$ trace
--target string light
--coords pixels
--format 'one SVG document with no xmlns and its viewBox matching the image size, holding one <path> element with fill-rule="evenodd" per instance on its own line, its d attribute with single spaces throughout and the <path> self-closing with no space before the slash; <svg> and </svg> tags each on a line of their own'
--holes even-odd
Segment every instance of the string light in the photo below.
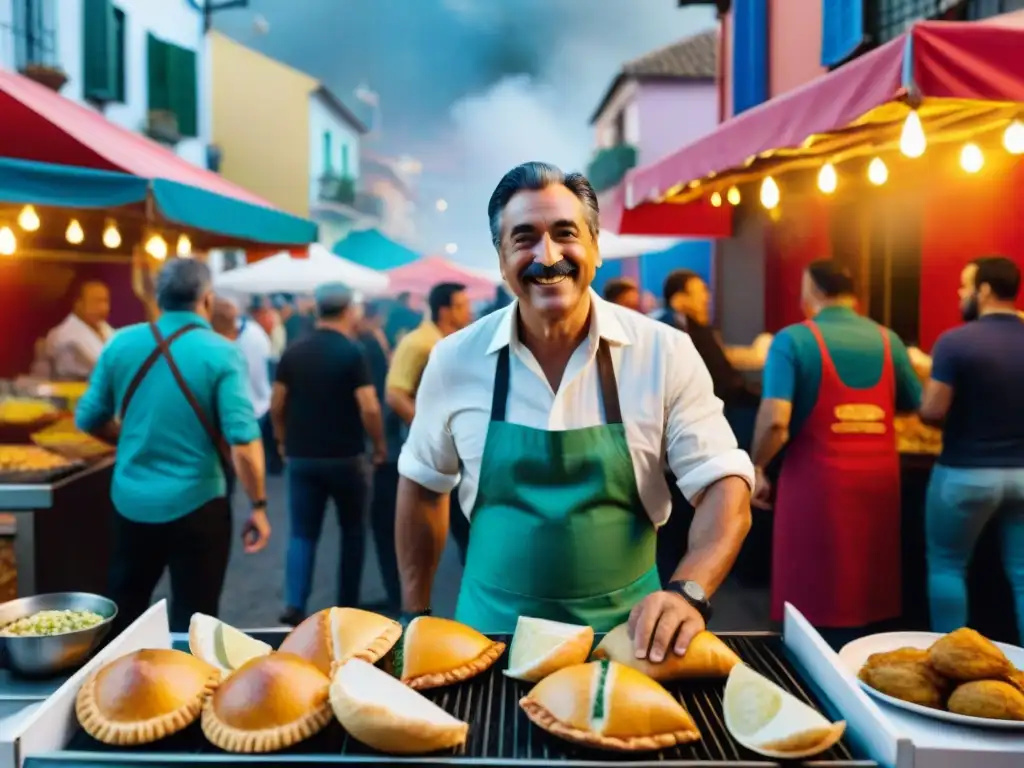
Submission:
<svg viewBox="0 0 1024 768">
<path fill-rule="evenodd" d="M 20 228 L 24 231 L 29 232 L 33 232 L 38 230 L 40 226 L 40 218 L 32 205 L 27 205 L 21 210 L 17 221 Z"/>
<path fill-rule="evenodd" d="M 145 244 L 144 249 L 150 256 L 159 261 L 165 260 L 168 254 L 168 246 L 166 241 L 158 233 L 150 237 Z"/>
<path fill-rule="evenodd" d="M 831 194 L 836 191 L 838 179 L 834 165 L 829 162 L 822 166 L 817 177 L 817 185 L 820 191 L 826 194 Z"/>
<path fill-rule="evenodd" d="M 84 231 L 78 220 L 73 218 L 70 221 L 66 230 L 66 238 L 67 242 L 73 245 L 81 244 L 84 240 Z"/>
<path fill-rule="evenodd" d="M 780 201 L 780 191 L 778 186 L 774 179 L 770 176 L 766 176 L 763 181 L 760 190 L 760 201 L 765 209 L 771 210 L 777 207 Z"/>
<path fill-rule="evenodd" d="M 1014 155 L 1019 155 L 1024 154 L 1024 124 L 1019 119 L 1015 119 L 1007 127 L 1003 135 L 1003 145 L 1007 152 Z"/>
<path fill-rule="evenodd" d="M 192 253 L 192 245 L 189 237 L 182 233 L 177 240 L 176 249 L 177 256 L 185 258 L 190 257 Z"/>
<path fill-rule="evenodd" d="M 883 160 L 879 157 L 875 157 L 869 164 L 867 173 L 869 181 L 876 186 L 881 186 L 887 182 L 889 174 L 888 169 Z"/>
<path fill-rule="evenodd" d="M 735 186 L 731 186 L 727 192 L 726 198 L 730 205 L 737 206 L 741 203 L 741 195 L 739 189 Z"/>
<path fill-rule="evenodd" d="M 5 256 L 9 256 L 14 255 L 17 247 L 17 241 L 14 232 L 10 226 L 5 225 L 0 228 L 0 255 Z"/>
<path fill-rule="evenodd" d="M 908 158 L 919 158 L 925 153 L 927 142 L 922 123 L 916 110 L 911 110 L 908 114 L 902 127 L 899 145 L 901 153 Z"/>
<path fill-rule="evenodd" d="M 977 173 L 984 167 L 984 156 L 979 146 L 974 143 L 968 143 L 963 146 L 960 155 L 960 167 L 967 173 L 972 174 Z"/>
<path fill-rule="evenodd" d="M 721 207 L 723 201 L 720 193 L 716 191 L 710 195 L 710 204 L 716 208 Z"/>
<path fill-rule="evenodd" d="M 102 235 L 102 241 L 105 247 L 109 249 L 116 249 L 121 245 L 122 239 L 114 221 L 108 219 Z"/>
</svg>

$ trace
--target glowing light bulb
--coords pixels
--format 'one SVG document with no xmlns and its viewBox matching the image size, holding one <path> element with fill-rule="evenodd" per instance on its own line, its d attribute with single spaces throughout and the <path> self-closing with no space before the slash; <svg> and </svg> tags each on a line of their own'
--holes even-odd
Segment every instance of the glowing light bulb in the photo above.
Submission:
<svg viewBox="0 0 1024 768">
<path fill-rule="evenodd" d="M 6 226 L 0 227 L 0 255 L 6 256 L 10 256 L 14 254 L 16 250 L 17 244 L 16 238 L 14 232 L 10 226 Z"/>
<path fill-rule="evenodd" d="M 112 249 L 118 248 L 122 242 L 121 236 L 113 220 L 108 220 L 102 235 L 102 241 L 105 247 Z"/>
<path fill-rule="evenodd" d="M 1024 124 L 1018 119 L 1016 119 L 1008 125 L 1003 135 L 1003 145 L 1007 152 L 1014 155 L 1024 154 Z"/>
<path fill-rule="evenodd" d="M 158 234 L 150 237 L 145 244 L 144 248 L 147 254 L 159 261 L 166 259 L 168 252 L 168 247 L 167 242 Z"/>
<path fill-rule="evenodd" d="M 771 176 L 767 176 L 763 181 L 760 190 L 760 201 L 765 209 L 771 210 L 777 207 L 780 201 L 780 191 L 778 185 Z"/>
<path fill-rule="evenodd" d="M 40 226 L 40 218 L 32 205 L 27 205 L 21 210 L 17 221 L 20 228 L 27 232 L 33 232 L 38 230 Z"/>
<path fill-rule="evenodd" d="M 720 193 L 716 191 L 710 195 L 710 204 L 716 208 L 721 207 L 723 201 Z"/>
<path fill-rule="evenodd" d="M 961 167 L 966 173 L 973 174 L 978 172 L 984 167 L 984 156 L 979 146 L 974 143 L 968 143 L 963 146 L 960 155 L 960 163 Z"/>
<path fill-rule="evenodd" d="M 837 187 L 837 174 L 834 165 L 830 162 L 823 165 L 819 172 L 817 179 L 817 185 L 820 191 L 826 194 L 831 194 L 835 192 Z"/>
<path fill-rule="evenodd" d="M 737 206 L 741 203 L 741 195 L 739 189 L 735 186 L 733 186 L 728 189 L 726 197 L 730 205 Z"/>
<path fill-rule="evenodd" d="M 445 247 L 446 254 L 453 255 L 458 252 L 458 247 L 456 243 L 448 243 Z"/>
<path fill-rule="evenodd" d="M 77 219 L 71 219 L 66 230 L 66 238 L 67 242 L 74 245 L 81 244 L 84 240 L 84 231 Z"/>
<path fill-rule="evenodd" d="M 437 212 L 445 212 L 448 208 L 448 204 L 446 200 L 442 199 L 438 199 L 435 204 Z"/>
<path fill-rule="evenodd" d="M 177 256 L 185 258 L 190 257 L 192 253 L 192 245 L 189 237 L 182 233 L 177 240 L 176 249 Z"/>
<path fill-rule="evenodd" d="M 927 141 L 920 118 L 916 110 L 911 110 L 907 116 L 903 125 L 900 138 L 899 147 L 902 154 L 909 158 L 918 158 L 924 154 L 927 146 Z"/>
<path fill-rule="evenodd" d="M 881 186 L 887 182 L 889 175 L 888 169 L 884 162 L 880 157 L 875 157 L 869 165 L 867 173 L 869 181 L 876 186 Z"/>
</svg>

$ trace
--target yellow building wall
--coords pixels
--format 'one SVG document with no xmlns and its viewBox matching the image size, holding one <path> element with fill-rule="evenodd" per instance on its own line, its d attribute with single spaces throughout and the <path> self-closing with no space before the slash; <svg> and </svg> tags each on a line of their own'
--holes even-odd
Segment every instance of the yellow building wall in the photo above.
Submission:
<svg viewBox="0 0 1024 768">
<path fill-rule="evenodd" d="M 320 84 L 314 78 L 248 48 L 217 32 L 211 32 L 209 43 L 212 67 L 212 140 L 222 151 L 221 175 L 254 192 L 282 209 L 302 217 L 309 217 L 309 190 L 310 157 L 309 96 Z"/>
</svg>

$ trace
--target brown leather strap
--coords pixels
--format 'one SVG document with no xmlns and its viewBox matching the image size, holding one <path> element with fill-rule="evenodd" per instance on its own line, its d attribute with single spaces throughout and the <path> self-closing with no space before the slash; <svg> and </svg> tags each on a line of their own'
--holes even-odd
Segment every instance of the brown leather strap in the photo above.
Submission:
<svg viewBox="0 0 1024 768">
<path fill-rule="evenodd" d="M 602 338 L 599 342 L 596 358 L 597 368 L 605 414 L 605 424 L 623 424 L 618 390 L 613 364 L 610 353 L 610 349 L 606 340 Z"/>
<path fill-rule="evenodd" d="M 150 328 L 157 343 L 157 348 L 165 360 L 181 391 L 215 447 L 222 463 L 225 474 L 230 476 L 232 469 L 232 463 L 230 447 L 220 430 L 205 412 L 195 395 L 187 383 L 170 351 L 169 345 L 165 340 L 156 324 L 150 322 Z"/>
<path fill-rule="evenodd" d="M 169 347 L 172 342 L 189 331 L 202 327 L 194 323 L 181 327 L 157 345 L 144 361 L 129 384 L 121 403 L 120 412 L 120 419 L 123 420 L 129 406 L 134 397 L 139 386 L 148 374 L 156 362 L 163 354 L 161 347 Z"/>
</svg>

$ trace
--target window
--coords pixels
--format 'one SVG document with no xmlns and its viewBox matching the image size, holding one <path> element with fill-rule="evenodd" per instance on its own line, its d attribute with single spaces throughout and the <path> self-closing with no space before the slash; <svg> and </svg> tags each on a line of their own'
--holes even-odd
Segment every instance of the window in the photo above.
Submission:
<svg viewBox="0 0 1024 768">
<path fill-rule="evenodd" d="M 83 11 L 83 47 L 84 97 L 100 103 L 125 101 L 126 75 L 126 54 L 125 39 L 127 23 L 125 13 L 107 0 L 84 0 Z"/>
<path fill-rule="evenodd" d="M 906 32 L 915 21 L 940 18 L 950 20 L 963 20 L 963 0 L 875 0 L 875 40 L 879 43 L 887 42 Z"/>
<path fill-rule="evenodd" d="M 333 176 L 332 151 L 332 136 L 330 131 L 324 131 L 323 136 L 323 148 L 322 152 L 323 162 L 323 176 L 328 177 Z"/>
<path fill-rule="evenodd" d="M 341 149 L 341 176 L 344 178 L 350 178 L 349 153 L 349 147 L 347 143 L 343 143 Z"/>
<path fill-rule="evenodd" d="M 1024 0 L 968 0 L 966 11 L 967 19 L 973 21 L 988 18 L 992 16 L 1024 10 Z"/>
<path fill-rule="evenodd" d="M 18 69 L 23 70 L 30 65 L 58 68 L 56 45 L 56 13 L 55 0 L 13 0 L 13 35 L 15 46 L 15 62 Z"/>
<path fill-rule="evenodd" d="M 150 34 L 148 38 L 148 107 L 150 111 L 164 111 L 173 113 L 177 120 L 178 134 L 183 137 L 194 137 L 198 135 L 197 68 L 195 52 L 162 40 Z"/>
</svg>

